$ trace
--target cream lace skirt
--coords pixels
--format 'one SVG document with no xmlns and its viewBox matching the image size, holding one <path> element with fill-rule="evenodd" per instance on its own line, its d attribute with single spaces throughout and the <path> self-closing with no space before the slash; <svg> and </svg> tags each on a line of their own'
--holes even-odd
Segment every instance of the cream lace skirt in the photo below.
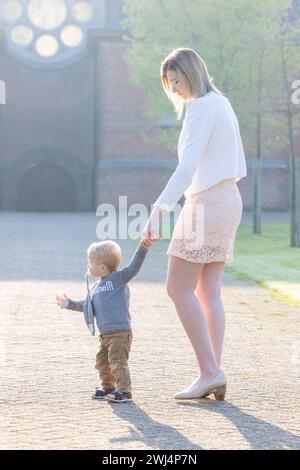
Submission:
<svg viewBox="0 0 300 470">
<path fill-rule="evenodd" d="M 233 255 L 236 232 L 241 220 L 243 206 L 241 196 L 237 185 L 234 179 L 226 179 L 204 191 L 192 195 L 187 198 L 177 220 L 167 254 L 178 257 L 190 262 L 199 263 L 221 262 L 232 263 L 234 259 Z"/>
</svg>

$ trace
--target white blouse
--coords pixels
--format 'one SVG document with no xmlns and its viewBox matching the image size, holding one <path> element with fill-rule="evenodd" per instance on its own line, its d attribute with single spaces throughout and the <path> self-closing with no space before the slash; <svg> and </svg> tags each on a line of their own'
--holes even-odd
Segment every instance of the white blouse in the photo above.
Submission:
<svg viewBox="0 0 300 470">
<path fill-rule="evenodd" d="M 187 102 L 185 116 L 178 142 L 178 156 L 179 162 L 176 169 L 159 197 L 153 205 L 169 212 L 183 195 L 190 195 L 203 191 L 223 180 L 234 177 L 237 182 L 247 175 L 246 161 L 237 118 L 229 100 L 224 96 L 211 91 L 205 95 Z"/>
</svg>

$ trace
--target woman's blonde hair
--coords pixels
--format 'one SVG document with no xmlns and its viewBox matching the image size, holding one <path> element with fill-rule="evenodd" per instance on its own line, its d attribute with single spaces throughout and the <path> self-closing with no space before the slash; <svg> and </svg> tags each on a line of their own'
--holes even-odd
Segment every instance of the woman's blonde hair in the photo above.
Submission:
<svg viewBox="0 0 300 470">
<path fill-rule="evenodd" d="M 89 257 L 93 257 L 97 263 L 106 265 L 110 271 L 116 270 L 121 263 L 122 259 L 122 254 L 120 246 L 116 242 L 107 240 L 109 241 L 96 242 L 90 245 L 87 251 Z"/>
<path fill-rule="evenodd" d="M 187 48 L 175 48 L 161 63 L 160 74 L 163 87 L 168 97 L 173 102 L 178 120 L 182 116 L 186 100 L 180 96 L 177 95 L 170 92 L 167 75 L 167 71 L 173 71 L 177 73 L 178 77 L 188 88 L 191 96 L 196 95 L 196 97 L 200 97 L 211 91 L 221 94 L 223 93 L 218 90 L 212 82 L 214 78 L 209 75 L 205 62 L 193 49 Z"/>
</svg>

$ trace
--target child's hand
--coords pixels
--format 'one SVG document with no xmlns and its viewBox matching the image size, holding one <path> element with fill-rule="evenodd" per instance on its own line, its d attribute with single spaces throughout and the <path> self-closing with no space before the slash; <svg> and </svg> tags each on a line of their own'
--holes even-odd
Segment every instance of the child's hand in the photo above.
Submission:
<svg viewBox="0 0 300 470">
<path fill-rule="evenodd" d="M 57 305 L 61 307 L 62 308 L 67 308 L 69 303 L 69 298 L 64 294 L 63 293 L 63 297 L 57 295 L 56 297 Z"/>
<path fill-rule="evenodd" d="M 149 239 L 142 239 L 140 242 L 140 246 L 141 246 L 145 249 L 147 249 L 152 246 L 153 243 L 154 242 Z"/>
</svg>

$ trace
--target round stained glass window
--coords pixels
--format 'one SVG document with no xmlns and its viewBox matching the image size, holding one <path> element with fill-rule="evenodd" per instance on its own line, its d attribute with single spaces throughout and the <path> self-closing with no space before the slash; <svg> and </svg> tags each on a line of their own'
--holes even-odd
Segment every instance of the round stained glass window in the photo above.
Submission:
<svg viewBox="0 0 300 470">
<path fill-rule="evenodd" d="M 14 0 L 6 0 L 2 6 L 1 11 L 3 19 L 8 23 L 16 21 L 21 15 L 22 13 L 22 7 L 21 5 L 18 1 Z"/>
<path fill-rule="evenodd" d="M 33 32 L 28 26 L 24 25 L 18 25 L 13 28 L 11 32 L 11 38 L 14 43 L 21 46 L 28 46 L 32 41 L 34 36 Z"/>
<path fill-rule="evenodd" d="M 82 42 L 83 38 L 83 32 L 81 28 L 79 26 L 75 25 L 68 25 L 62 30 L 61 35 L 61 39 L 64 44 L 69 47 L 76 47 Z"/>
<path fill-rule="evenodd" d="M 63 23 L 65 19 L 67 14 L 67 10 L 66 5 L 64 0 L 30 0 L 28 6 L 28 15 L 30 20 L 36 27 L 47 30 L 51 30 L 57 28 Z"/>
<path fill-rule="evenodd" d="M 84 0 L 80 0 L 75 3 L 72 8 L 72 12 L 73 16 L 77 21 L 82 22 L 87 22 L 91 19 L 93 14 L 93 10 L 92 6 L 89 1 Z"/>
<path fill-rule="evenodd" d="M 106 0 L 0 0 L 0 27 L 4 32 L 6 38 L 7 50 L 14 56 L 34 65 L 45 67 L 51 67 L 56 64 L 63 65 L 80 59 L 89 53 L 89 34 L 94 35 L 93 31 L 105 29 L 106 13 Z"/>
<path fill-rule="evenodd" d="M 57 41 L 55 37 L 51 35 L 42 35 L 37 39 L 36 44 L 36 50 L 39 55 L 43 57 L 50 57 L 54 56 L 57 52 L 59 47 Z"/>
</svg>

